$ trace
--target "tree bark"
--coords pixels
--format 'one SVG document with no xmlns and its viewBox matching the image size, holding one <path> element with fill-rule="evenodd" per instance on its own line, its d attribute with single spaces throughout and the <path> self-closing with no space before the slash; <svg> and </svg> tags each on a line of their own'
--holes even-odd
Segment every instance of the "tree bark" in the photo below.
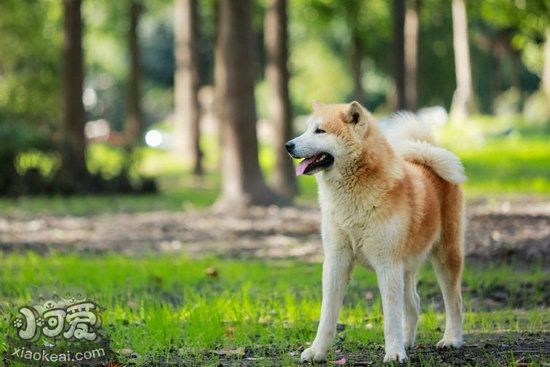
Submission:
<svg viewBox="0 0 550 367">
<path fill-rule="evenodd" d="M 364 47 L 361 39 L 359 35 L 355 29 L 352 36 L 352 55 L 351 59 L 352 65 L 352 76 L 354 85 L 353 94 L 353 99 L 363 104 L 364 103 L 365 95 L 364 90 L 362 85 L 363 71 Z"/>
<path fill-rule="evenodd" d="M 216 98 L 218 106 L 218 117 L 222 139 L 222 184 L 221 193 L 216 206 L 222 209 L 238 209 L 253 205 L 271 204 L 276 200 L 265 184 L 259 165 L 256 126 L 256 111 L 254 95 L 255 63 L 254 41 L 251 20 L 251 0 L 220 0 L 217 39 L 215 54 L 215 78 Z"/>
<path fill-rule="evenodd" d="M 271 121 L 275 131 L 274 140 L 276 159 L 273 175 L 273 189 L 282 196 L 290 199 L 296 194 L 297 190 L 296 178 L 292 161 L 283 145 L 292 138 L 292 117 L 288 86 L 289 74 L 287 65 L 288 59 L 287 6 L 287 0 L 270 0 L 268 4 L 265 19 L 264 39 L 267 56 L 266 77 L 271 93 L 269 100 L 269 110 Z"/>
<path fill-rule="evenodd" d="M 394 43 L 394 77 L 396 93 L 396 109 L 402 109 L 406 108 L 405 97 L 405 40 L 404 36 L 405 14 L 405 0 L 393 0 L 393 21 Z"/>
<path fill-rule="evenodd" d="M 418 108 L 418 86 L 417 82 L 418 68 L 418 50 L 419 28 L 419 16 L 420 0 L 408 0 L 406 8 L 404 26 L 404 40 L 405 86 L 404 96 L 406 109 L 414 111 Z"/>
<path fill-rule="evenodd" d="M 61 170 L 67 184 L 73 186 L 87 174 L 85 155 L 86 143 L 84 131 L 85 115 L 82 99 L 84 71 L 83 63 L 82 34 L 83 23 L 81 16 L 81 0 L 63 0 L 64 17 L 63 28 L 63 46 L 62 50 L 63 68 L 63 95 L 62 99 L 63 121 L 62 164 Z"/>
<path fill-rule="evenodd" d="M 138 144 L 142 134 L 143 126 L 143 120 L 141 106 L 141 75 L 140 48 L 138 36 L 138 29 L 140 16 L 143 9 L 141 3 L 137 0 L 130 0 L 129 7 L 130 23 L 128 31 L 128 47 L 130 59 L 130 71 L 128 79 L 127 94 L 127 107 L 125 125 L 125 135 L 127 146 L 132 147 Z"/>
<path fill-rule="evenodd" d="M 465 0 L 452 0 L 452 7 L 453 29 L 453 43 L 455 59 L 455 70 L 457 87 L 454 94 L 451 109 L 451 119 L 458 121 L 462 121 L 468 117 L 475 109 L 474 94 L 473 89 L 469 48 L 467 16 Z"/>
<path fill-rule="evenodd" d="M 195 175 L 203 175 L 202 154 L 200 147 L 200 106 L 198 98 L 199 82 L 197 42 L 198 44 L 198 14 L 197 7 L 199 3 L 195 0 L 176 0 L 175 9 L 175 37 L 176 61 L 175 84 L 175 108 L 176 112 L 175 123 L 179 152 L 189 157 L 192 164 L 192 170 Z"/>
<path fill-rule="evenodd" d="M 545 36 L 546 38 L 544 47 L 543 64 L 542 89 L 549 98 L 550 96 L 550 27 L 547 27 L 545 31 Z"/>
</svg>

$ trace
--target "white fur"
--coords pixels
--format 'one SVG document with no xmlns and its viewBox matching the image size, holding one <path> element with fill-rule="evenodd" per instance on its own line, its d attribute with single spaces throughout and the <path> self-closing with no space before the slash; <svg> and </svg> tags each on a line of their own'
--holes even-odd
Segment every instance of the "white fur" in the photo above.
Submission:
<svg viewBox="0 0 550 367">
<path fill-rule="evenodd" d="M 396 152 L 400 154 L 404 159 L 422 164 L 430 167 L 442 178 L 447 181 L 457 184 L 464 182 L 466 178 L 463 167 L 458 157 L 451 152 L 436 145 L 435 138 L 429 125 L 412 113 L 407 111 L 403 111 L 395 114 L 382 125 L 384 134 Z"/>
<path fill-rule="evenodd" d="M 380 122 L 381 127 L 384 134 L 390 143 L 405 140 L 418 140 L 427 142 L 435 145 L 435 139 L 430 125 L 409 111 L 400 111 L 393 114 L 388 118 Z"/>
</svg>

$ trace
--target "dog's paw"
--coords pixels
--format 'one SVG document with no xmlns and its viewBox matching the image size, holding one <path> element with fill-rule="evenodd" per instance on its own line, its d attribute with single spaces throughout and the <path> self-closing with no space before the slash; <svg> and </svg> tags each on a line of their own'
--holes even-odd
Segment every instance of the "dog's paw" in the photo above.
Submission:
<svg viewBox="0 0 550 367">
<path fill-rule="evenodd" d="M 448 337 L 445 337 L 439 341 L 436 345 L 436 347 L 441 349 L 444 348 L 460 348 L 463 344 L 463 339 L 460 337 L 456 337 L 452 338 Z"/>
<path fill-rule="evenodd" d="M 407 362 L 408 358 L 404 349 L 401 351 L 390 351 L 386 352 L 383 362 L 386 363 L 396 361 L 400 363 L 402 363 Z"/>
<path fill-rule="evenodd" d="M 313 346 L 309 348 L 308 348 L 302 352 L 301 357 L 301 362 L 316 362 L 325 361 L 327 352 L 325 351 L 320 350 Z"/>
</svg>

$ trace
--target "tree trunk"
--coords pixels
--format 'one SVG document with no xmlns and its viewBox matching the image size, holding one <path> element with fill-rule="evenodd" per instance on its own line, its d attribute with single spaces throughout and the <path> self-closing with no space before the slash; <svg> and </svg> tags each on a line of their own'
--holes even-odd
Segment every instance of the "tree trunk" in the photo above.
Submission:
<svg viewBox="0 0 550 367">
<path fill-rule="evenodd" d="M 203 175 L 202 154 L 200 147 L 200 107 L 198 97 L 199 83 L 198 60 L 197 44 L 198 40 L 198 21 L 197 0 L 176 0 L 175 9 L 175 37 L 176 61 L 175 84 L 175 130 L 177 137 L 179 153 L 189 157 L 192 164 L 194 175 Z"/>
<path fill-rule="evenodd" d="M 287 153 L 284 145 L 292 136 L 292 117 L 288 86 L 289 74 L 287 66 L 288 56 L 287 11 L 287 0 L 270 0 L 266 10 L 264 38 L 267 56 L 266 77 L 271 93 L 269 100 L 269 113 L 275 132 L 274 141 L 276 156 L 275 169 L 273 175 L 273 186 L 276 192 L 282 196 L 290 199 L 296 194 L 297 190 L 296 178 L 291 158 Z"/>
<path fill-rule="evenodd" d="M 396 109 L 403 109 L 406 107 L 405 100 L 405 47 L 404 42 L 405 6 L 405 0 L 393 0 L 393 20 L 394 42 L 394 77 L 396 93 Z"/>
<path fill-rule="evenodd" d="M 474 97 L 471 70 L 471 66 L 469 50 L 467 17 L 465 0 L 452 0 L 452 7 L 453 29 L 453 43 L 455 59 L 455 70 L 457 87 L 454 94 L 451 109 L 451 119 L 458 121 L 462 121 L 468 117 L 475 109 Z"/>
<path fill-rule="evenodd" d="M 125 135 L 127 146 L 132 147 L 138 144 L 142 134 L 143 122 L 141 107 L 141 97 L 140 84 L 141 78 L 140 49 L 138 35 L 138 30 L 139 20 L 142 10 L 142 4 L 136 0 L 130 0 L 129 7 L 130 23 L 128 33 L 128 45 L 130 60 L 130 72 L 128 80 L 127 93 L 127 106 L 125 126 Z"/>
<path fill-rule="evenodd" d="M 543 56 L 543 68 L 542 85 L 542 89 L 549 98 L 550 96 L 550 27 L 547 27 L 545 33 L 546 38 L 544 47 Z"/>
<path fill-rule="evenodd" d="M 419 28 L 419 16 L 420 0 L 408 0 L 405 14 L 404 29 L 404 38 L 405 88 L 404 95 L 406 109 L 414 111 L 417 109 L 418 101 L 418 86 L 417 82 L 418 68 L 418 50 Z"/>
<path fill-rule="evenodd" d="M 63 47 L 62 51 L 63 67 L 63 95 L 62 99 L 63 121 L 62 164 L 61 171 L 66 184 L 74 187 L 87 173 L 85 155 L 86 142 L 84 133 L 85 115 L 82 99 L 84 71 L 83 66 L 82 33 L 81 0 L 63 0 L 64 15 L 63 32 Z"/>
<path fill-rule="evenodd" d="M 353 94 L 353 99 L 363 104 L 365 96 L 362 84 L 363 71 L 362 67 L 364 56 L 364 47 L 361 39 L 356 29 L 355 31 L 354 29 L 352 37 L 352 53 L 351 57 L 352 69 L 352 76 L 354 85 Z"/>
<path fill-rule="evenodd" d="M 218 118 L 222 140 L 222 184 L 221 193 L 216 206 L 225 209 L 238 209 L 253 205 L 264 205 L 274 202 L 275 198 L 266 186 L 260 169 L 258 157 L 258 145 L 256 129 L 256 111 L 254 95 L 255 63 L 254 43 L 251 19 L 251 0 L 220 0 L 217 41 L 215 53 L 215 83 Z"/>
</svg>

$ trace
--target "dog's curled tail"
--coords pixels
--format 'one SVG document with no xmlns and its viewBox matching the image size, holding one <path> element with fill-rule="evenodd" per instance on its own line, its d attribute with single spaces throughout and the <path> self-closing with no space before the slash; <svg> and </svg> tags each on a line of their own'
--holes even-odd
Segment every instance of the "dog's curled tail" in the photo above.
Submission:
<svg viewBox="0 0 550 367">
<path fill-rule="evenodd" d="M 437 175 L 449 182 L 457 184 L 464 182 L 466 179 L 464 168 L 458 157 L 451 152 L 436 145 L 435 138 L 429 125 L 413 113 L 404 111 L 406 112 L 398 112 L 382 123 L 382 128 L 385 135 L 395 151 L 399 154 L 406 160 L 427 166 L 434 170 Z"/>
<path fill-rule="evenodd" d="M 458 157 L 450 151 L 436 146 L 424 141 L 403 141 L 398 144 L 394 145 L 394 150 L 400 154 L 404 159 L 427 166 L 433 169 L 435 173 L 445 180 L 452 183 L 459 184 L 466 180 L 464 169 Z"/>
</svg>

